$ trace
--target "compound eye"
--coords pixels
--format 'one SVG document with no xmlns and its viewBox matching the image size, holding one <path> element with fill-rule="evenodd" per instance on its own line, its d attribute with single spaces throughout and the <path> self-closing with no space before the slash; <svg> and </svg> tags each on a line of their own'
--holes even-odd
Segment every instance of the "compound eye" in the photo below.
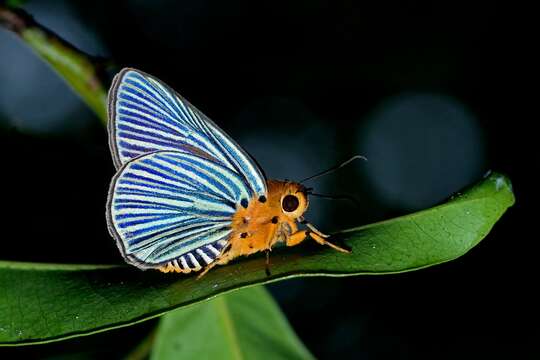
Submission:
<svg viewBox="0 0 540 360">
<path fill-rule="evenodd" d="M 291 212 L 295 211 L 298 207 L 299 205 L 299 201 L 297 197 L 293 195 L 288 195 L 283 198 L 282 203 L 282 207 L 285 212 Z"/>
</svg>

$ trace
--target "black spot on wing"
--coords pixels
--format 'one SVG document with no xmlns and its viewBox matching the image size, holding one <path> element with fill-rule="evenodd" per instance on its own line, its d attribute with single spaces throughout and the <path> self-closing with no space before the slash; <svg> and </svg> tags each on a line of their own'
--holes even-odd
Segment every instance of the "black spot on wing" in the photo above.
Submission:
<svg viewBox="0 0 540 360">
<path fill-rule="evenodd" d="M 249 203 L 247 199 L 243 198 L 240 203 L 242 207 L 247 208 Z"/>
</svg>

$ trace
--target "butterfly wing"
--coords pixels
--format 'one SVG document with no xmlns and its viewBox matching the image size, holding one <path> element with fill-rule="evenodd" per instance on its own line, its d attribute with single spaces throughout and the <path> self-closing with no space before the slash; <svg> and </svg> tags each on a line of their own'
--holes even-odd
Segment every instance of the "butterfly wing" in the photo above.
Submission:
<svg viewBox="0 0 540 360">
<path fill-rule="evenodd" d="M 267 191 L 265 178 L 261 170 L 249 155 L 232 139 L 213 122 L 181 96 L 159 80 L 138 70 L 125 68 L 115 78 L 109 94 L 109 121 L 110 145 L 114 162 L 117 168 L 134 158 L 155 151 L 176 151 L 193 154 L 220 164 L 242 177 L 246 185 L 258 196 L 266 196 Z"/>
<path fill-rule="evenodd" d="M 107 217 L 109 229 L 126 261 L 140 268 L 156 268 L 173 261 L 182 269 L 198 270 L 218 258 L 231 233 L 231 222 L 237 206 L 241 200 L 250 196 L 250 189 L 245 186 L 244 179 L 238 174 L 221 164 L 193 154 L 173 151 L 158 151 L 135 158 L 124 164 L 113 179 L 110 189 L 107 210 Z"/>
</svg>

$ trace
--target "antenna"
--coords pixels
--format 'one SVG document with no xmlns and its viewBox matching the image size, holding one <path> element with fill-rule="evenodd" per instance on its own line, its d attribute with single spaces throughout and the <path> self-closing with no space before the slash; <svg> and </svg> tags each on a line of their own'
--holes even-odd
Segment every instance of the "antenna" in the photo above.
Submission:
<svg viewBox="0 0 540 360">
<path fill-rule="evenodd" d="M 365 157 L 360 155 L 358 155 L 353 156 L 353 157 L 338 165 L 326 170 L 304 179 L 299 182 L 300 183 L 306 182 L 306 181 L 315 179 L 316 178 L 326 175 L 335 171 L 347 165 L 353 161 L 359 159 L 361 159 L 367 161 L 369 160 Z"/>
<path fill-rule="evenodd" d="M 318 197 L 323 199 L 334 200 L 346 200 L 351 202 L 356 206 L 360 208 L 361 207 L 360 203 L 357 199 L 352 196 L 346 195 L 329 195 L 314 193 L 309 192 L 307 193 L 311 196 Z"/>
</svg>

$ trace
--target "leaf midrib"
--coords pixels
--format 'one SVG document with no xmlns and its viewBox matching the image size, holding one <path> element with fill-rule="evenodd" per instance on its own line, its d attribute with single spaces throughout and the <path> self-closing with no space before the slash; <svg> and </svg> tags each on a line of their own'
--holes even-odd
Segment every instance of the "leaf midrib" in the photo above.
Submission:
<svg viewBox="0 0 540 360">
<path fill-rule="evenodd" d="M 243 360 L 242 352 L 239 343 L 238 339 L 238 335 L 233 322 L 230 315 L 229 306 L 228 308 L 226 297 L 222 296 L 215 299 L 215 303 L 218 310 L 224 326 L 226 335 L 229 339 L 229 342 L 232 353 L 233 358 L 239 360 Z"/>
</svg>

